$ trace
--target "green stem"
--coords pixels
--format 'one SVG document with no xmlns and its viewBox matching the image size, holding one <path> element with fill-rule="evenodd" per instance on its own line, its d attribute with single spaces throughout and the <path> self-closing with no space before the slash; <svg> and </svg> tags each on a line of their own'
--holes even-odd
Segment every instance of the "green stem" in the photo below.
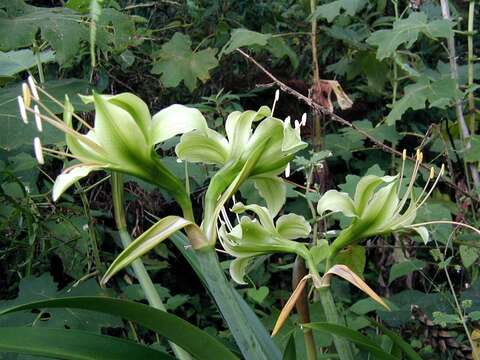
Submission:
<svg viewBox="0 0 480 360">
<path fill-rule="evenodd" d="M 127 227 L 123 203 L 123 179 L 121 174 L 117 173 L 112 173 L 111 181 L 112 185 L 112 194 L 115 220 L 122 244 L 124 248 L 128 247 L 132 241 L 131 237 L 127 230 Z M 139 258 L 132 263 L 132 267 L 142 289 L 150 306 L 165 312 L 166 309 L 141 259 Z M 190 355 L 180 347 L 172 342 L 169 342 L 173 352 L 178 359 L 183 360 L 191 360 Z"/>
<path fill-rule="evenodd" d="M 35 55 L 36 63 L 39 75 L 39 79 L 40 83 L 44 83 L 45 82 L 45 78 L 43 68 L 39 51 L 39 49 L 35 40 L 33 40 L 33 51 Z"/>
<path fill-rule="evenodd" d="M 474 24 L 475 4 L 475 0 L 470 0 L 469 6 L 468 23 L 467 27 L 468 35 L 467 43 L 468 47 L 468 54 L 467 58 L 468 64 L 468 86 L 472 87 L 474 83 L 474 64 L 473 60 L 474 54 L 474 47 L 473 38 Z M 475 95 L 473 91 L 468 94 L 470 133 L 475 135 L 476 129 L 476 122 L 475 120 L 476 116 Z"/>
<path fill-rule="evenodd" d="M 345 322 L 343 318 L 339 316 L 329 285 L 318 289 L 320 296 L 321 302 L 327 321 L 334 324 L 341 325 L 345 326 Z M 353 360 L 353 353 L 351 345 L 346 339 L 333 335 L 333 338 L 336 350 L 341 360 Z"/>
</svg>

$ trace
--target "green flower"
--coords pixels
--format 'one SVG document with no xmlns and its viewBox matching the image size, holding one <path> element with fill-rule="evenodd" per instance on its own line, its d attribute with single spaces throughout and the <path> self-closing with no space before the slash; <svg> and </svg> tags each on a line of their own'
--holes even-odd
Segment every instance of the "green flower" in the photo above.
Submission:
<svg viewBox="0 0 480 360">
<path fill-rule="evenodd" d="M 245 284 L 244 278 L 247 267 L 251 260 L 256 256 L 275 253 L 292 253 L 297 254 L 309 260 L 311 259 L 310 254 L 305 244 L 293 241 L 295 239 L 308 237 L 311 231 L 311 225 L 301 216 L 294 214 L 283 215 L 274 223 L 271 213 L 267 208 L 257 205 L 245 205 L 237 202 L 231 210 L 238 214 L 248 211 L 252 211 L 259 219 L 252 219 L 247 216 L 242 216 L 239 222 L 239 224 L 227 231 L 226 224 L 222 224 L 219 233 L 220 240 L 226 252 L 237 258 L 231 262 L 230 269 L 230 273 L 232 277 L 237 283 Z"/>
<path fill-rule="evenodd" d="M 218 214 L 219 201 L 224 193 L 232 195 L 247 178 L 252 179 L 261 196 L 265 198 L 272 215 L 276 215 L 284 204 L 286 191 L 284 182 L 277 176 L 289 167 L 289 163 L 293 158 L 295 153 L 308 145 L 300 139 L 300 122 L 296 122 L 295 127 L 291 127 L 289 117 L 285 121 L 272 117 L 270 109 L 264 105 L 257 111 L 234 112 L 229 115 L 225 123 L 226 137 L 209 128 L 200 128 L 194 131 L 184 134 L 176 148 L 176 153 L 180 159 L 192 162 L 199 162 L 218 165 L 220 169 L 211 180 L 205 199 L 205 208 L 204 229 L 213 243 L 216 236 L 216 221 Z M 254 131 L 252 128 L 254 123 L 258 123 Z M 224 196 L 224 201 L 228 200 L 229 196 Z"/>
<path fill-rule="evenodd" d="M 94 94 L 83 98 L 85 102 L 93 102 L 95 109 L 95 124 L 85 135 L 73 130 L 72 119 L 74 110 L 67 97 L 65 104 L 64 124 L 54 124 L 66 133 L 66 142 L 71 156 L 81 162 L 66 169 L 56 179 L 53 190 L 53 197 L 56 201 L 67 188 L 80 179 L 86 176 L 92 171 L 105 169 L 130 174 L 166 189 L 174 196 L 183 208 L 191 212 L 191 205 L 183 184 L 163 165 L 155 151 L 155 145 L 179 134 L 200 128 L 206 128 L 206 121 L 198 110 L 189 108 L 182 105 L 173 105 L 166 108 L 151 117 L 148 107 L 141 99 L 130 93 L 124 93 L 112 96 Z"/>
<path fill-rule="evenodd" d="M 426 244 L 429 240 L 429 233 L 425 227 L 413 224 L 418 210 L 425 202 L 432 192 L 444 171 L 443 165 L 433 184 L 429 189 L 430 182 L 435 178 L 432 167 L 429 178 L 418 199 L 414 199 L 413 188 L 423 157 L 422 153 L 417 152 L 417 158 L 411 178 L 406 191 L 400 200 L 399 191 L 402 183 L 404 164 L 399 175 L 381 177 L 370 175 L 363 177 L 357 185 L 354 198 L 350 198 L 348 194 L 334 190 L 327 191 L 318 202 L 317 211 L 321 215 L 327 211 L 343 213 L 345 216 L 353 218 L 351 225 L 340 233 L 332 245 L 331 259 L 335 256 L 338 252 L 347 246 L 369 237 L 388 234 L 398 231 L 414 231 L 418 233 Z M 404 161 L 407 156 L 404 151 Z"/>
</svg>

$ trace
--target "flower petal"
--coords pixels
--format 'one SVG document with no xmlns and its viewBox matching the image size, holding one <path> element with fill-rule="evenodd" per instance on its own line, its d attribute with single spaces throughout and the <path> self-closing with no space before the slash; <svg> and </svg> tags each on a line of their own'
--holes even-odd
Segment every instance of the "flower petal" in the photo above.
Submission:
<svg viewBox="0 0 480 360">
<path fill-rule="evenodd" d="M 385 186 L 376 192 L 366 207 L 363 213 L 361 213 L 358 222 L 362 224 L 366 229 L 367 234 L 372 235 L 383 233 L 383 232 L 392 230 L 389 226 L 396 211 L 399 201 L 397 194 L 397 183 L 390 183 L 389 185 Z"/>
<path fill-rule="evenodd" d="M 381 177 L 374 175 L 368 175 L 361 178 L 357 185 L 355 193 L 354 200 L 355 207 L 359 216 L 362 214 L 370 200 L 376 189 L 382 184 L 391 182 L 397 179 L 397 176 L 387 176 Z"/>
<path fill-rule="evenodd" d="M 231 156 L 236 157 L 241 156 L 245 149 L 252 133 L 252 124 L 254 121 L 258 121 L 270 115 L 270 109 L 263 105 L 257 112 L 253 111 L 238 112 L 234 112 L 229 115 L 226 121 L 225 126 L 231 149 Z"/>
<path fill-rule="evenodd" d="M 74 183 L 80 179 L 88 175 L 92 171 L 98 170 L 102 169 L 102 166 L 95 164 L 91 164 L 87 165 L 83 164 L 79 164 L 71 167 L 67 169 L 56 178 L 53 188 L 53 200 L 55 201 Z"/>
<path fill-rule="evenodd" d="M 107 97 L 97 94 L 93 95 L 96 113 L 94 130 L 96 137 L 111 159 L 118 164 L 122 164 L 126 163 L 133 164 L 137 164 L 139 158 L 150 158 L 151 149 L 140 127 L 130 113 L 121 107 L 109 102 Z"/>
<path fill-rule="evenodd" d="M 356 210 L 354 204 L 352 200 L 347 193 L 341 192 L 336 191 L 338 190 L 329 190 L 321 197 L 317 205 L 317 211 L 319 215 L 323 215 L 327 211 L 338 212 L 342 212 L 345 216 L 352 217 L 357 217 Z"/>
<path fill-rule="evenodd" d="M 281 209 L 285 203 L 286 199 L 286 185 L 282 179 L 276 176 L 258 176 L 253 178 L 255 187 L 266 202 L 267 203 L 267 207 L 273 219 Z"/>
<path fill-rule="evenodd" d="M 279 234 L 283 237 L 288 239 L 307 238 L 311 231 L 311 225 L 306 221 L 304 217 L 296 214 L 290 213 L 291 214 L 284 215 L 279 218 L 276 223 L 276 229 Z"/>
<path fill-rule="evenodd" d="M 268 231 L 275 234 L 276 230 L 273 221 L 273 219 L 267 208 L 254 204 L 249 205 L 245 205 L 241 202 L 237 202 L 231 209 L 232 212 L 239 214 L 243 213 L 247 211 L 251 211 L 255 213 L 259 219 L 263 227 Z"/>
<path fill-rule="evenodd" d="M 186 133 L 197 129 L 205 132 L 208 128 L 206 120 L 199 110 L 182 105 L 174 104 L 160 111 L 153 116 L 152 121 L 152 128 L 150 138 L 150 143 L 153 145 L 164 141 L 171 138 L 176 135 Z"/>
<path fill-rule="evenodd" d="M 213 164 L 222 165 L 226 162 L 229 155 L 229 149 L 227 140 L 214 130 L 208 129 L 205 131 L 196 130 L 182 135 L 180 142 L 175 149 L 177 155 L 180 159 L 192 162 L 199 162 L 207 164 Z"/>
<path fill-rule="evenodd" d="M 246 272 L 248 266 L 253 259 L 253 257 L 242 257 L 234 259 L 230 264 L 230 268 L 229 271 L 231 276 L 233 280 L 239 284 L 245 285 L 247 284 L 244 279 Z"/>
<path fill-rule="evenodd" d="M 106 162 L 105 157 L 100 154 L 89 146 L 72 135 L 68 133 L 65 134 L 66 139 L 66 143 L 69 149 L 72 154 L 78 157 L 83 161 L 87 160 L 91 160 L 93 162 L 103 163 Z M 66 124 L 69 128 L 73 128 L 72 117 L 74 110 L 73 106 L 69 99 L 66 95 L 64 106 L 63 119 Z M 96 140 L 94 130 L 90 130 L 85 136 L 94 142 L 97 143 L 99 142 Z"/>
<path fill-rule="evenodd" d="M 411 229 L 415 231 L 422 239 L 425 245 L 428 244 L 429 240 L 429 233 L 426 227 L 422 226 L 417 226 L 419 227 L 408 227 Z"/>
</svg>

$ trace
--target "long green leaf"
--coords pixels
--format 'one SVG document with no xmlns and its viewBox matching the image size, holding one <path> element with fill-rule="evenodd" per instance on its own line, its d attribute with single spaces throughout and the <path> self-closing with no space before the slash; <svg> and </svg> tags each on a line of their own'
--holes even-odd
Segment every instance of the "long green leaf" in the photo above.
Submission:
<svg viewBox="0 0 480 360">
<path fill-rule="evenodd" d="M 344 326 L 323 322 L 315 322 L 317 323 L 303 324 L 304 328 L 305 327 L 342 337 L 354 343 L 361 348 L 369 352 L 374 355 L 376 359 L 385 360 L 398 360 L 400 359 L 384 351 L 382 348 L 369 338 L 363 335 L 356 331 L 350 329 Z"/>
<path fill-rule="evenodd" d="M 120 360 L 143 359 L 173 360 L 174 358 L 169 355 L 164 353 L 133 342 L 109 336 L 95 334 L 83 331 L 71 330 L 38 328 L 24 327 L 6 327 L 0 329 L 0 352 L 11 352 L 50 357 L 58 359 L 79 360 Z"/>
<path fill-rule="evenodd" d="M 170 340 L 180 346 L 198 359 L 203 359 L 216 358 L 229 360 L 238 359 L 226 347 L 213 337 L 182 319 L 176 316 L 153 308 L 146 305 L 130 301 L 105 297 L 68 297 L 49 300 L 33 302 L 17 306 L 0 311 L 0 315 L 31 309 L 50 308 L 73 308 L 96 311 L 118 316 L 136 323 L 154 331 Z"/>
<path fill-rule="evenodd" d="M 104 275 L 101 282 L 104 284 L 113 276 L 122 269 L 128 266 L 135 260 L 157 246 L 177 231 L 189 226 L 197 226 L 190 221 L 178 216 L 168 216 L 161 219 L 135 240 L 117 256 Z"/>
<path fill-rule="evenodd" d="M 282 354 L 257 316 L 243 299 L 227 280 L 223 271 L 213 250 L 209 249 L 199 252 L 186 247 L 189 243 L 188 239 L 182 233 L 178 232 L 171 236 L 171 239 L 190 264 L 212 296 L 229 327 L 237 343 L 245 358 L 250 359 L 259 359 L 278 360 L 282 359 Z"/>
</svg>

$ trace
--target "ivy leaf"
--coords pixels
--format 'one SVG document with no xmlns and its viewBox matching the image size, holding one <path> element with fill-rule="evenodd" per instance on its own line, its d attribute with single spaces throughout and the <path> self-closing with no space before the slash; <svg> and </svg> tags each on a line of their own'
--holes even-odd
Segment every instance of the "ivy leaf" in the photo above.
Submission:
<svg viewBox="0 0 480 360">
<path fill-rule="evenodd" d="M 0 77 L 10 77 L 22 71 L 28 70 L 37 64 L 36 58 L 32 51 L 28 49 L 21 49 L 23 50 L 4 52 L 0 52 Z M 40 59 L 40 62 L 43 63 L 51 62 L 55 60 L 55 56 L 53 51 L 45 51 L 38 54 Z"/>
<path fill-rule="evenodd" d="M 67 8 L 49 8 L 37 7 L 18 2 L 18 6 L 5 13 L 5 15 L 0 17 L 0 49 L 6 51 L 31 46 L 36 34 L 41 30 L 42 38 L 45 40 L 55 49 L 57 61 L 61 64 L 71 61 L 78 52 L 81 41 L 88 40 L 88 27 L 81 20 L 81 15 Z"/>
<path fill-rule="evenodd" d="M 453 101 L 461 97 L 461 93 L 457 88 L 455 80 L 450 78 L 446 78 L 432 81 L 426 77 L 421 77 L 418 82 L 407 86 L 404 89 L 404 96 L 394 104 L 386 119 L 386 123 L 389 125 L 394 125 L 397 120 L 401 119 L 402 115 L 409 109 L 416 110 L 425 109 L 427 100 L 430 104 L 430 107 L 437 107 L 443 109 Z"/>
<path fill-rule="evenodd" d="M 460 247 L 460 254 L 463 265 L 467 268 L 471 267 L 476 261 L 479 257 L 480 253 L 478 249 L 473 247 L 462 245 Z"/>
<path fill-rule="evenodd" d="M 218 65 L 218 61 L 215 55 L 218 49 L 209 48 L 199 51 L 192 51 L 190 37 L 178 32 L 174 34 L 171 40 L 164 44 L 158 53 L 152 69 L 152 73 L 157 74 L 161 74 L 161 80 L 166 87 L 176 87 L 182 80 L 187 87 L 191 92 L 197 87 L 197 79 L 206 82 L 210 77 L 209 71 Z"/>
<path fill-rule="evenodd" d="M 342 9 L 345 10 L 345 14 L 351 16 L 355 15 L 365 4 L 367 2 L 363 0 L 335 0 L 337 1 L 330 2 L 324 5 L 318 6 L 313 16 L 317 18 L 324 18 L 330 23 L 341 13 Z"/>
<path fill-rule="evenodd" d="M 225 44 L 220 53 L 220 57 L 224 54 L 228 54 L 232 52 L 236 49 L 241 47 L 248 46 L 256 45 L 263 46 L 267 45 L 268 40 L 273 36 L 270 34 L 264 34 L 253 31 L 246 29 L 240 28 L 232 31 L 230 40 Z"/>
<path fill-rule="evenodd" d="M 394 54 L 398 47 L 403 44 L 409 49 L 416 41 L 421 33 L 426 36 L 434 39 L 441 38 L 446 38 L 450 35 L 453 25 L 451 21 L 445 20 L 436 20 L 429 22 L 426 14 L 421 12 L 412 12 L 407 19 L 396 20 L 393 24 L 393 28 L 388 30 L 380 30 L 375 32 L 367 39 L 367 43 L 378 47 L 377 52 L 377 59 L 381 60 Z"/>
</svg>

